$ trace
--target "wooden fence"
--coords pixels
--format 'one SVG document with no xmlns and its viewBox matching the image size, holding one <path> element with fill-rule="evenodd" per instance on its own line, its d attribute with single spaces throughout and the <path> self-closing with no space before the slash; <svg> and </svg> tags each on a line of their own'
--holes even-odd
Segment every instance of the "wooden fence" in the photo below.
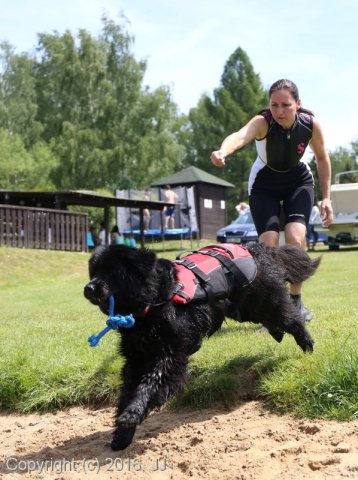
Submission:
<svg viewBox="0 0 358 480">
<path fill-rule="evenodd" d="M 39 208 L 5 205 L 0 205 L 0 246 L 18 247 L 40 249 L 48 249 L 70 251 L 87 251 L 87 235 L 88 225 L 87 214 L 79 213 L 73 213 L 61 210 L 45 209 Z"/>
</svg>

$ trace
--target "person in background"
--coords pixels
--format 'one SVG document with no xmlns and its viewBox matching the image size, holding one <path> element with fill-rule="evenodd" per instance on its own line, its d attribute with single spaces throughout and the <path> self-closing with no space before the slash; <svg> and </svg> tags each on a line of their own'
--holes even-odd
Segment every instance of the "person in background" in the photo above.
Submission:
<svg viewBox="0 0 358 480">
<path fill-rule="evenodd" d="M 132 234 L 125 234 L 124 237 L 124 244 L 129 247 L 136 248 L 137 246 L 136 240 Z"/>
<path fill-rule="evenodd" d="M 167 229 L 169 228 L 174 229 L 175 227 L 175 218 L 174 220 L 175 205 L 172 206 L 164 208 L 165 221 L 165 225 L 164 228 Z M 172 190 L 170 185 L 166 185 L 164 194 L 165 196 L 165 201 L 169 203 L 177 203 L 178 199 L 178 195 Z"/>
<path fill-rule="evenodd" d="M 240 202 L 235 208 L 240 217 L 242 215 L 243 215 L 249 212 L 250 210 L 250 209 L 249 205 L 245 202 Z"/>
<path fill-rule="evenodd" d="M 105 223 L 101 221 L 99 233 L 98 235 L 99 245 L 103 246 L 106 245 L 106 234 Z"/>
<path fill-rule="evenodd" d="M 144 230 L 149 230 L 150 226 L 150 222 L 151 216 L 150 210 L 148 208 L 144 208 L 146 209 L 143 209 L 143 216 Z M 150 193 L 147 189 L 144 194 L 144 200 L 149 201 L 150 201 Z"/>
<path fill-rule="evenodd" d="M 315 248 L 316 244 L 318 240 L 318 234 L 315 230 L 315 224 L 317 224 L 320 220 L 320 213 L 319 206 L 315 205 L 312 208 L 310 216 L 308 225 L 306 238 L 307 242 L 307 249 L 310 250 L 310 246 L 314 252 Z"/>
<path fill-rule="evenodd" d="M 93 225 L 90 225 L 87 232 L 87 246 L 89 251 L 93 251 L 95 248 L 99 243 L 98 237 L 96 233 L 95 229 Z"/>
<path fill-rule="evenodd" d="M 124 238 L 121 234 L 117 225 L 114 225 L 111 231 L 111 244 L 114 245 L 123 245 L 124 243 Z"/>
<path fill-rule="evenodd" d="M 137 246 L 137 243 L 133 235 L 130 235 L 129 238 L 130 245 L 128 245 L 134 248 L 138 247 Z"/>
<path fill-rule="evenodd" d="M 306 250 L 306 231 L 314 199 L 314 187 L 312 173 L 302 158 L 309 144 L 315 156 L 323 200 L 320 211 L 324 226 L 328 227 L 334 218 L 330 199 L 331 167 L 321 127 L 311 111 L 302 108 L 297 86 L 290 80 L 282 79 L 275 82 L 269 89 L 269 108 L 263 109 L 239 130 L 226 137 L 222 143 L 220 149 L 212 152 L 211 161 L 216 166 L 223 167 L 228 156 L 252 141 L 256 142 L 257 158 L 252 167 L 249 178 L 248 187 L 250 209 L 259 237 L 259 241 L 268 246 L 275 247 L 279 246 L 279 233 L 281 206 L 283 210 L 285 221 L 284 231 L 286 244 L 294 245 Z M 291 297 L 306 322 L 312 320 L 312 314 L 304 305 L 301 298 L 301 284 L 291 285 Z"/>
</svg>

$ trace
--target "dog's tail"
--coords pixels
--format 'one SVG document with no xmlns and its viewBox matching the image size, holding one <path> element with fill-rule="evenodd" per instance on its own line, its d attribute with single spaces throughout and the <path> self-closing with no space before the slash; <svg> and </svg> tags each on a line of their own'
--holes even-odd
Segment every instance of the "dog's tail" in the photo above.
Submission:
<svg viewBox="0 0 358 480">
<path fill-rule="evenodd" d="M 286 245 L 278 248 L 270 248 L 272 257 L 278 262 L 285 273 L 285 280 L 292 284 L 300 283 L 306 280 L 314 274 L 320 263 L 321 257 L 311 259 L 309 255 L 298 247 L 290 245 Z"/>
</svg>

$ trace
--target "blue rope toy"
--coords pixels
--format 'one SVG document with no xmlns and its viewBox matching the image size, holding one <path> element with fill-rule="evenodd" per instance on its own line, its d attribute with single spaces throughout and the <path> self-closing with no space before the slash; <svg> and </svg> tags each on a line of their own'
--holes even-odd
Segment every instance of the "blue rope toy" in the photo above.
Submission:
<svg viewBox="0 0 358 480">
<path fill-rule="evenodd" d="M 106 322 L 107 327 L 102 330 L 98 335 L 93 335 L 88 338 L 88 341 L 91 347 L 97 346 L 102 337 L 112 329 L 115 330 L 119 327 L 130 328 L 134 326 L 135 320 L 132 314 L 127 315 L 123 316 L 119 314 L 114 316 L 114 297 L 110 295 L 109 300 L 109 317 Z"/>
</svg>

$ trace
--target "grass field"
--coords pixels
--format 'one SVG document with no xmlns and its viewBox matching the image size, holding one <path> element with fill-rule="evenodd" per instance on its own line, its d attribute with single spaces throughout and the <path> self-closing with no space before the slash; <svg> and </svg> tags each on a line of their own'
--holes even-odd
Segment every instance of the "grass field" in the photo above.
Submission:
<svg viewBox="0 0 358 480">
<path fill-rule="evenodd" d="M 348 420 L 358 417 L 358 355 L 357 351 L 358 285 L 358 251 L 345 249 L 338 252 L 323 250 L 312 255 L 324 254 L 319 272 L 305 284 L 304 301 L 316 316 L 309 328 L 317 343 L 313 355 L 304 355 L 290 336 L 286 336 L 281 344 L 277 344 L 269 335 L 257 333 L 256 326 L 228 321 L 220 332 L 204 342 L 202 349 L 193 356 L 190 365 L 190 380 L 184 392 L 170 403 L 173 408 L 184 405 L 196 408 L 207 407 L 215 404 L 230 405 L 241 399 L 262 398 L 272 407 L 280 411 L 290 411 L 299 416 Z M 112 332 L 104 337 L 97 348 L 89 348 L 87 337 L 105 327 L 105 316 L 84 299 L 82 291 L 87 279 L 88 254 L 4 248 L 0 248 L 0 300 L 1 304 L 0 367 L 0 408 L 22 411 L 46 411 L 78 404 L 92 405 L 115 400 L 120 380 L 118 374 L 122 360 L 117 354 L 117 334 Z M 165 252 L 161 252 L 161 244 L 154 245 L 160 255 L 173 259 L 180 250 L 188 249 L 190 245 L 177 242 L 167 242 Z"/>
</svg>

